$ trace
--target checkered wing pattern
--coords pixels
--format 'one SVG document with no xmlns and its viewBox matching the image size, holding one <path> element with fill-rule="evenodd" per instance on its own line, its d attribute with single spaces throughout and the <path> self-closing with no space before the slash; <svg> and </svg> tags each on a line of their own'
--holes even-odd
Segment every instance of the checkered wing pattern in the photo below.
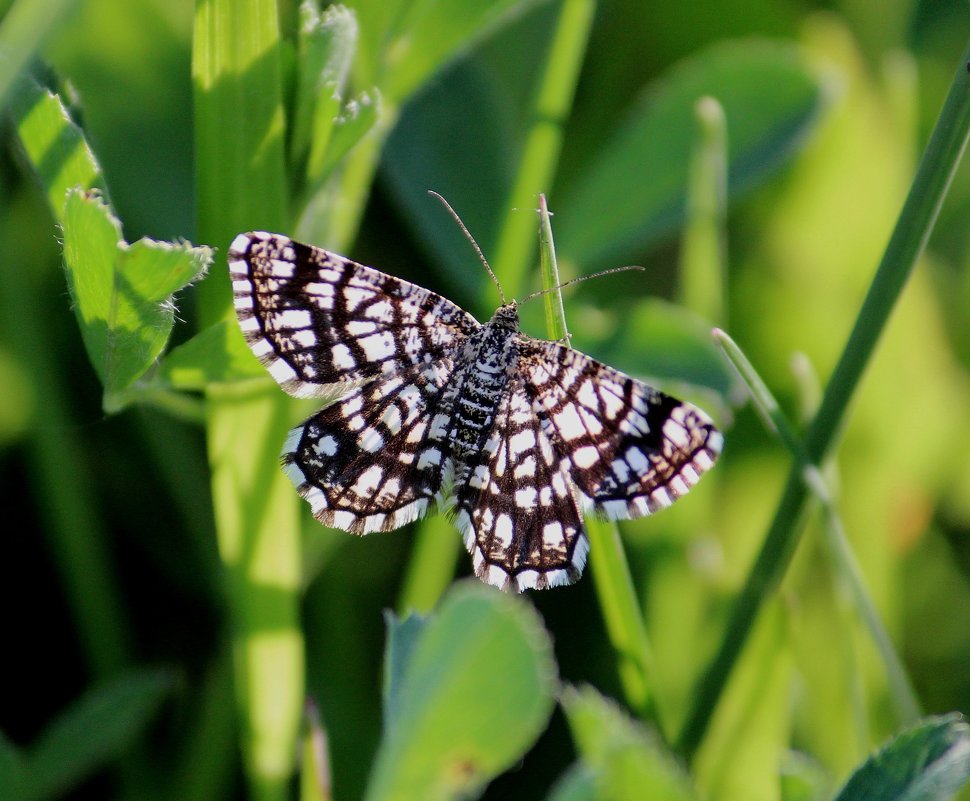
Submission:
<svg viewBox="0 0 970 801">
<path fill-rule="evenodd" d="M 238 235 L 228 250 L 236 316 L 249 345 L 282 387 L 293 396 L 325 398 L 326 406 L 290 433 L 283 450 L 284 469 L 321 523 L 360 534 L 395 529 L 423 515 L 433 503 L 452 511 L 481 580 L 512 591 L 572 583 L 581 575 L 589 547 L 582 516 L 590 510 L 613 519 L 637 518 L 673 503 L 712 466 L 723 440 L 704 413 L 558 343 L 538 341 L 520 333 L 516 304 L 502 305 L 485 325 L 440 295 L 320 249 L 277 235 L 258 232 Z"/>
<path fill-rule="evenodd" d="M 441 430 L 430 431 L 431 410 L 438 408 L 453 367 L 447 359 L 368 382 L 320 411 L 291 432 L 283 451 L 284 469 L 322 524 L 360 534 L 395 529 L 422 516 L 442 488 L 446 450 Z"/>
<path fill-rule="evenodd" d="M 568 464 L 569 475 L 584 509 L 592 509 L 610 519 L 634 519 L 668 506 L 697 483 L 701 474 L 713 466 L 724 440 L 705 412 L 688 403 L 682 402 L 562 344 L 529 339 L 522 347 L 521 363 L 526 375 L 524 387 L 531 400 L 533 410 L 553 448 Z"/>
<path fill-rule="evenodd" d="M 299 397 L 337 398 L 349 387 L 380 375 L 393 375 L 411 366 L 441 361 L 481 326 L 471 315 L 438 294 L 344 258 L 328 251 L 296 242 L 284 236 L 259 231 L 238 235 L 230 246 L 228 257 L 237 317 L 249 346 L 287 393 Z"/>
<path fill-rule="evenodd" d="M 523 376 L 514 377 L 500 405 L 495 424 L 478 459 L 470 468 L 464 481 L 456 482 L 456 523 L 472 556 L 476 576 L 489 583 L 507 589 L 545 588 L 575 582 L 582 572 L 588 551 L 588 541 L 584 532 L 579 498 L 570 481 L 568 457 L 556 450 L 536 415 Z"/>
<path fill-rule="evenodd" d="M 591 510 L 613 520 L 641 517 L 667 506 L 690 489 L 714 462 L 722 444 L 721 436 L 705 413 L 562 345 L 519 335 L 519 370 L 509 382 L 494 427 L 475 465 L 457 486 L 456 522 L 472 555 L 476 575 L 491 584 L 518 591 L 573 583 L 581 575 L 589 549 L 582 514 Z"/>
</svg>

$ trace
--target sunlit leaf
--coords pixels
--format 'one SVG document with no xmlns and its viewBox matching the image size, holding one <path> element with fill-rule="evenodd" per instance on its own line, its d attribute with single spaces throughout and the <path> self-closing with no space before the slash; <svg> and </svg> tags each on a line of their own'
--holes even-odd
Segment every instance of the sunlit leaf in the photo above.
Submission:
<svg viewBox="0 0 970 801">
<path fill-rule="evenodd" d="M 545 725 L 551 711 L 556 681 L 549 640 L 533 608 L 525 601 L 472 581 L 455 587 L 423 628 L 405 665 L 365 797 L 370 801 L 419 798 L 428 801 L 465 797 L 481 788 L 488 780 L 520 758 Z"/>
<path fill-rule="evenodd" d="M 171 332 L 175 311 L 171 294 L 201 276 L 212 259 L 211 249 L 143 240 L 128 246 L 122 238 L 120 224 L 100 197 L 90 192 L 73 191 L 68 194 L 64 217 L 64 259 L 71 296 L 89 358 L 104 386 L 106 408 L 111 408 L 114 398 L 147 371 L 161 352 Z"/>
<path fill-rule="evenodd" d="M 639 801 L 646 798 L 663 799 L 667 801 L 693 801 L 696 797 L 685 771 L 655 737 L 634 721 L 613 702 L 603 697 L 592 687 L 565 690 L 561 701 L 578 751 L 583 760 L 596 774 L 597 797 L 614 801 Z"/>
<path fill-rule="evenodd" d="M 106 198 L 106 188 L 102 171 L 81 130 L 73 120 L 60 97 L 39 84 L 31 76 L 24 76 L 16 85 L 11 101 L 11 106 L 21 145 L 44 190 L 56 220 L 62 221 L 68 190 L 76 187 L 99 190 Z"/>
<path fill-rule="evenodd" d="M 172 349 L 162 360 L 153 380 L 180 390 L 203 390 L 210 383 L 245 378 L 267 378 L 266 370 L 253 355 L 241 335 L 238 324 L 235 320 L 223 320 L 207 328 L 184 343 Z"/>
</svg>

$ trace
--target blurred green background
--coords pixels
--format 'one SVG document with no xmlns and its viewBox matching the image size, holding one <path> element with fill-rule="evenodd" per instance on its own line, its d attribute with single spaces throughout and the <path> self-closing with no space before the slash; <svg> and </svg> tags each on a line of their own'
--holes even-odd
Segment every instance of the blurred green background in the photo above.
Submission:
<svg viewBox="0 0 970 801">
<path fill-rule="evenodd" d="M 717 323 L 742 346 L 792 418 L 804 422 L 846 341 L 970 32 L 965 0 L 687 3 L 604 0 L 597 5 L 555 180 L 547 192 L 565 272 L 572 276 L 622 264 L 643 264 L 647 272 L 600 279 L 568 292 L 565 305 L 579 348 L 691 397 L 712 412 L 727 435 L 719 467 L 677 509 L 622 528 L 652 647 L 659 712 L 670 732 L 684 724 L 694 683 L 717 645 L 724 620 L 777 504 L 790 459 L 699 341 L 681 333 L 647 298 L 680 300 L 682 206 L 654 204 L 651 220 L 611 239 L 616 210 L 597 216 L 597 197 L 628 193 L 620 163 L 615 187 L 596 168 L 639 105 L 656 99 L 698 53 L 756 53 L 768 39 L 800 52 L 817 82 L 818 99 L 778 146 L 751 147 L 752 163 L 732 164 L 723 309 Z M 0 601 L 7 634 L 0 704 L 0 730 L 8 742 L 25 747 L 85 692 L 132 666 L 160 666 L 164 691 L 139 752 L 83 778 L 64 798 L 130 798 L 120 774 L 150 776 L 155 798 L 186 798 L 203 786 L 207 798 L 244 796 L 232 708 L 223 577 L 216 548 L 204 434 L 200 421 L 143 404 L 109 417 L 80 338 L 65 283 L 57 228 L 8 123 L 0 156 L 0 388 L 0 470 L 5 502 Z M 828 477 L 867 585 L 927 713 L 970 710 L 970 230 L 970 168 L 961 167 L 930 242 L 865 378 Z M 825 798 L 872 749 L 900 726 L 882 665 L 838 578 L 814 517 L 779 593 L 764 611 L 697 762 L 694 779 L 707 798 Z M 360 229 L 346 255 L 441 291 L 483 318 L 498 304 L 467 243 L 424 190 L 445 194 L 489 256 L 496 249 L 501 204 L 514 177 L 534 84 L 559 4 L 532 3 L 431 79 L 405 105 L 387 144 Z M 126 239 L 188 240 L 220 249 L 211 271 L 222 271 L 227 243 L 198 241 L 193 175 L 192 3 L 163 0 L 82 0 L 61 7 L 39 54 L 72 89 L 79 120 L 101 163 Z M 360 798 L 381 730 L 382 609 L 398 607 L 414 528 L 361 539 L 322 529 L 305 516 L 303 613 L 308 691 L 317 701 L 330 741 L 335 798 Z M 589 576 L 574 587 L 530 595 L 552 637 L 561 677 L 623 696 Z M 542 797 L 573 760 L 573 746 L 560 711 L 533 749 L 485 792 L 488 799 Z M 196 292 L 181 293 L 174 342 L 186 341 L 196 330 Z M 530 334 L 542 336 L 541 303 L 523 311 Z M 293 35 L 297 10 L 282 4 L 283 35 Z M 813 785 L 810 795 L 781 780 L 786 770 Z M 684 172 L 670 195 L 680 200 L 689 176 Z M 658 130 L 650 136 L 679 138 L 691 132 Z M 751 97 L 773 91 L 753 80 Z M 470 572 L 463 553 L 456 574 Z"/>
</svg>

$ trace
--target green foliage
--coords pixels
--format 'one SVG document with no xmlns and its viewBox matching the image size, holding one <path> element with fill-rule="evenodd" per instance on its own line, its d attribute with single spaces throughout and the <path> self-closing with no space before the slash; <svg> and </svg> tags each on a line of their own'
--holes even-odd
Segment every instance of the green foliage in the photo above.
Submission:
<svg viewBox="0 0 970 801">
<path fill-rule="evenodd" d="M 117 411 L 124 403 L 124 394 L 155 362 L 168 341 L 175 319 L 174 293 L 200 278 L 214 258 L 211 249 L 155 242 L 145 239 L 130 245 L 123 240 L 120 223 L 97 195 L 71 190 L 67 196 L 64 212 L 64 261 L 71 296 L 89 358 L 104 387 L 104 404 L 106 411 Z"/>
<path fill-rule="evenodd" d="M 133 672 L 89 691 L 49 724 L 28 750 L 21 751 L 0 735 L 0 796 L 19 801 L 42 801 L 58 798 L 130 746 L 143 731 L 172 687 L 171 677 L 164 672 L 143 670 Z"/>
<path fill-rule="evenodd" d="M 357 15 L 363 32 L 356 69 L 359 82 L 364 85 L 376 85 L 389 101 L 397 105 L 409 97 L 438 70 L 459 54 L 466 51 L 489 32 L 512 15 L 523 13 L 535 0 L 506 0 L 485 4 L 470 0 L 459 0 L 446 6 L 429 0 L 382 2 L 378 0 L 356 0 L 348 5 Z"/>
<path fill-rule="evenodd" d="M 5 54 L 0 70 L 0 108 L 4 105 L 8 95 L 18 75 L 56 25 L 59 18 L 70 11 L 75 0 L 43 0 L 39 3 L 28 0 L 20 0 L 9 5 L 0 25 L 0 51 Z"/>
<path fill-rule="evenodd" d="M 418 798 L 434 800 L 462 797 L 481 789 L 488 781 L 522 756 L 548 722 L 556 686 L 556 672 L 548 637 L 534 611 L 523 601 L 505 596 L 476 582 L 458 585 L 446 595 L 436 613 L 424 625 L 392 624 L 386 666 L 388 676 L 384 733 L 365 798 L 375 801 Z"/>
<path fill-rule="evenodd" d="M 760 182 L 803 141 L 825 106 L 825 92 L 806 60 L 792 44 L 757 40 L 721 43 L 689 57 L 643 93 L 611 128 L 609 140 L 599 143 L 553 198 L 558 256 L 573 265 L 612 265 L 668 234 L 684 217 L 687 168 L 695 135 L 694 104 L 700 96 L 716 96 L 724 107 L 730 129 L 728 155 L 731 172 L 730 190 L 735 194 Z M 519 145 L 501 125 L 507 112 L 501 87 L 486 84 L 476 73 L 456 75 L 419 100 L 389 143 L 388 174 L 419 235 L 455 276 L 468 272 L 466 253 L 447 218 L 421 197 L 426 184 L 443 193 L 464 216 L 470 217 L 487 253 L 510 179 L 505 167 Z M 478 108 L 488 137 L 485 147 L 468 150 L 447 147 L 447 134 Z M 528 70 L 532 54 L 514 53 Z M 476 178 L 471 182 L 460 179 L 469 173 Z M 439 146 L 426 153 L 428 141 Z M 500 82 L 500 73 L 488 77 Z"/>
<path fill-rule="evenodd" d="M 157 382 L 181 390 L 202 390 L 212 383 L 249 377 L 256 378 L 265 378 L 265 370 L 245 344 L 234 321 L 228 319 L 213 324 L 186 342 L 172 349 L 162 362 L 155 378 Z"/>
<path fill-rule="evenodd" d="M 697 798 L 684 771 L 658 741 L 614 704 L 589 687 L 565 691 L 562 701 L 579 756 L 592 770 L 595 777 L 596 797 L 627 801 L 645 798 L 662 798 L 671 801 L 691 801 Z"/>
<path fill-rule="evenodd" d="M 60 98 L 26 77 L 20 83 L 13 105 L 20 140 L 63 230 L 65 270 L 72 301 L 89 359 L 103 385 L 105 411 L 118 411 L 126 402 L 126 392 L 153 366 L 169 339 L 175 318 L 174 294 L 201 277 L 213 259 L 212 249 L 143 239 L 131 245 L 124 241 L 120 223 L 98 191 L 105 192 L 103 174 L 80 129 L 70 117 Z"/>
<path fill-rule="evenodd" d="M 939 801 L 951 798 L 970 776 L 970 726 L 959 716 L 951 715 L 927 720 L 901 733 L 871 757 L 852 777 L 838 796 L 836 801 Z"/>
<path fill-rule="evenodd" d="M 683 220 L 687 167 L 695 135 L 694 104 L 699 97 L 714 96 L 723 108 L 730 133 L 727 150 L 731 192 L 746 190 L 766 176 L 805 139 L 822 110 L 825 95 L 817 77 L 796 47 L 780 42 L 742 40 L 722 43 L 698 53 L 666 74 L 662 85 L 647 91 L 627 113 L 586 169 L 579 171 L 561 203 L 560 249 L 565 257 L 581 264 L 618 258 L 666 233 Z M 597 219 L 599 226 L 579 225 L 578 220 Z"/>
<path fill-rule="evenodd" d="M 322 182 L 349 147 L 343 147 L 330 153 L 330 143 L 342 111 L 341 102 L 355 50 L 357 35 L 356 18 L 343 7 L 330 7 L 321 14 L 312 2 L 304 2 L 300 5 L 299 33 L 296 69 L 296 95 L 290 125 L 290 160 L 306 160 L 309 181 L 315 184 Z"/>
<path fill-rule="evenodd" d="M 47 194 L 48 201 L 56 219 L 61 223 L 69 190 L 79 187 L 88 190 L 98 190 L 106 194 L 103 173 L 81 130 L 72 119 L 60 96 L 44 88 L 31 77 L 21 77 L 11 104 L 11 110 L 18 127 L 19 141 L 30 163 L 36 167 L 39 179 Z"/>
<path fill-rule="evenodd" d="M 11 121 L 0 171 L 0 240 L 8 267 L 0 300 L 0 427 L 10 519 L 29 522 L 8 540 L 4 608 L 31 603 L 29 620 L 15 614 L 0 740 L 0 798 L 39 799 L 91 792 L 100 796 L 214 801 L 238 796 L 237 774 L 253 800 L 290 798 L 306 694 L 302 798 L 620 798 L 825 799 L 849 777 L 838 798 L 950 799 L 968 780 L 967 727 L 959 713 L 912 723 L 920 710 L 970 710 L 964 658 L 970 645 L 965 451 L 970 447 L 965 330 L 968 180 L 956 170 L 970 127 L 970 108 L 958 0 L 940 2 L 933 20 L 893 0 L 875 23 L 859 3 L 825 3 L 826 15 L 744 0 L 732 11 L 629 1 L 358 0 L 345 7 L 257 0 L 198 0 L 195 10 L 154 0 L 77 5 L 17 1 L 0 21 L 0 95 Z M 479 311 L 495 308 L 494 292 L 454 223 L 425 193 L 430 187 L 450 200 L 485 250 L 510 296 L 538 287 L 534 206 L 548 196 L 542 257 L 568 277 L 631 261 L 648 267 L 547 296 L 559 337 L 568 320 L 573 345 L 711 409 L 727 433 L 727 452 L 713 474 L 672 511 L 618 528 L 591 522 L 591 564 L 580 586 L 514 599 L 471 581 L 447 589 L 461 542 L 443 516 L 403 533 L 355 539 L 312 523 L 275 461 L 286 430 L 313 408 L 284 398 L 246 347 L 231 314 L 227 270 L 212 258 L 239 230 L 269 229 L 297 235 L 432 287 Z M 734 376 L 708 337 L 712 321 L 732 333 Z M 43 626 L 48 642 L 76 642 L 77 654 L 23 646 Z M 933 236 L 931 258 L 912 274 L 952 179 L 954 189 Z M 43 83 L 22 71 L 37 53 L 54 63 Z M 526 328 L 541 334 L 541 302 L 522 305 Z M 151 659 L 177 665 L 181 681 L 137 666 Z M 750 391 L 770 422 L 766 432 L 744 401 Z M 787 366 L 795 350 L 809 366 L 796 382 Z M 40 679 L 54 659 L 63 663 L 59 685 Z M 683 229 L 682 258 L 672 257 L 670 239 Z M 941 125 L 928 136 L 949 82 Z M 558 673 L 582 689 L 559 689 Z"/>
</svg>

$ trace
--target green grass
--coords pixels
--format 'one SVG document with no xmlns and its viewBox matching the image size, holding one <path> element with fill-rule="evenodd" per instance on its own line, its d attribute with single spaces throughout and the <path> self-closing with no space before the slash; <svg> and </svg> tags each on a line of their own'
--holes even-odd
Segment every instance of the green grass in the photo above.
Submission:
<svg viewBox="0 0 970 801">
<path fill-rule="evenodd" d="M 666 3 L 361 1 L 330 10 L 266 0 L 199 0 L 193 12 L 158 2 L 79 4 L 55 25 L 19 0 L 0 22 L 10 57 L 0 65 L 0 94 L 9 120 L 0 170 L 0 241 L 8 258 L 0 304 L 0 430 L 9 520 L 27 520 L 6 543 L 9 679 L 0 717 L 0 798 L 226 798 L 555 798 L 855 799 L 952 797 L 970 776 L 967 727 L 957 714 L 970 708 L 970 582 L 967 385 L 967 171 L 958 169 L 970 126 L 965 9 L 955 1 L 901 25 L 907 4 L 890 2 L 875 21 L 855 3 L 766 13 L 755 0 L 737 3 L 730 17 Z M 277 466 L 284 433 L 314 407 L 285 397 L 247 351 L 232 316 L 224 253 L 236 232 L 259 228 L 293 234 L 439 290 L 484 317 L 498 298 L 461 232 L 427 190 L 444 194 L 482 246 L 510 298 L 608 267 L 640 263 L 647 271 L 611 275 L 522 305 L 525 329 L 570 343 L 708 408 L 727 434 L 723 459 L 689 497 L 658 517 L 614 526 L 590 523 L 591 563 L 578 586 L 513 599 L 471 581 L 458 536 L 443 517 L 363 540 L 318 526 Z M 820 375 L 819 397 L 788 366 Z M 728 363 L 708 334 L 723 327 Z M 37 54 L 51 69 L 24 71 Z"/>
</svg>

